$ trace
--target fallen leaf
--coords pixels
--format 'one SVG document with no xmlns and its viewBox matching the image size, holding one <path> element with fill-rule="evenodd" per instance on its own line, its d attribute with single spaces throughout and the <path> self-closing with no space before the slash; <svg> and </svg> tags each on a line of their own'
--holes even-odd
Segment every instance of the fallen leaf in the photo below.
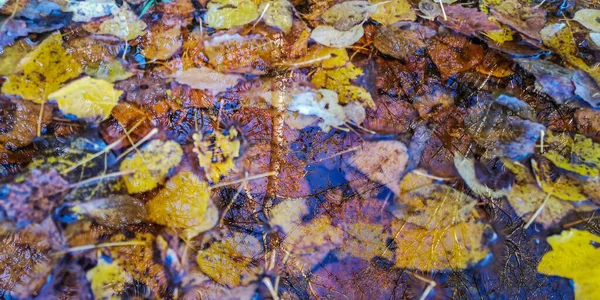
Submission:
<svg viewBox="0 0 600 300">
<path fill-rule="evenodd" d="M 517 31 L 527 36 L 536 40 L 541 40 L 542 38 L 540 32 L 546 23 L 546 12 L 544 9 L 537 7 L 530 7 L 518 0 L 509 0 L 505 1 L 499 1 L 493 5 L 490 6 L 491 10 L 490 11 L 492 16 L 496 18 L 496 20 L 511 27 Z"/>
<path fill-rule="evenodd" d="M 582 135 L 578 134 L 573 137 L 567 133 L 554 133 L 547 130 L 545 141 L 546 148 L 542 154 L 556 165 L 556 166 L 566 170 L 571 171 L 583 176 L 592 177 L 597 177 L 600 173 L 600 144 L 596 143 Z"/>
<path fill-rule="evenodd" d="M 261 75 L 266 74 L 270 65 L 281 58 L 284 54 L 283 49 L 284 40 L 280 38 L 271 38 L 256 34 L 247 35 L 243 36 L 239 34 L 224 34 L 214 36 L 210 39 L 204 40 L 204 52 L 208 58 L 211 66 L 217 71 L 227 73 L 232 72 L 246 74 L 252 74 Z"/>
<path fill-rule="evenodd" d="M 62 47 L 62 35 L 58 32 L 48 37 L 31 52 L 26 55 L 20 62 L 15 73 L 9 76 L 7 80 L 2 86 L 2 93 L 18 95 L 25 99 L 30 100 L 39 104 L 46 102 L 49 94 L 59 89 L 61 84 L 71 79 L 76 77 L 81 73 L 82 69 L 81 65 Z M 16 75 L 19 71 L 23 71 L 23 75 Z"/>
<path fill-rule="evenodd" d="M 218 183 L 222 177 L 226 176 L 231 172 L 235 170 L 235 164 L 234 160 L 240 155 L 240 147 L 241 143 L 236 129 L 233 127 L 224 132 L 217 131 L 213 134 L 209 135 L 203 135 L 199 133 L 195 133 L 192 137 L 194 141 L 194 151 L 197 155 L 199 165 L 205 172 L 207 177 L 213 182 Z"/>
<path fill-rule="evenodd" d="M 243 76 L 236 74 L 224 74 L 213 70 L 209 68 L 190 68 L 176 75 L 175 80 L 182 84 L 186 84 L 195 89 L 201 89 L 210 91 L 215 95 L 219 94 L 236 85 L 239 81 L 243 79 Z"/>
<path fill-rule="evenodd" d="M 258 9 L 260 12 L 265 11 L 266 5 L 270 5 L 264 14 L 263 20 L 267 25 L 281 29 L 285 33 L 287 34 L 291 31 L 293 22 L 292 8 L 292 4 L 287 0 L 269 0 L 261 3 L 260 7 Z"/>
<path fill-rule="evenodd" d="M 463 156 L 458 153 L 454 153 L 454 164 L 458 172 L 469 188 L 475 193 L 482 196 L 490 198 L 501 198 L 507 195 L 507 190 L 494 190 L 480 182 L 477 176 L 475 169 L 474 160 Z"/>
<path fill-rule="evenodd" d="M 204 22 L 210 27 L 217 29 L 226 29 L 247 24 L 255 20 L 259 17 L 260 12 L 254 1 L 250 0 L 213 0 L 206 5 L 207 11 L 204 17 Z"/>
<path fill-rule="evenodd" d="M 380 141 L 376 142 L 365 142 L 360 149 L 355 152 L 347 161 L 351 165 L 367 176 L 371 180 L 384 185 L 397 195 L 400 194 L 399 186 L 401 178 L 408 161 L 409 157 L 408 151 L 405 145 L 399 141 Z"/>
<path fill-rule="evenodd" d="M 129 194 L 144 192 L 151 190 L 163 183 L 171 169 L 179 165 L 183 156 L 183 152 L 179 144 L 173 141 L 153 140 L 137 151 L 131 156 L 123 160 L 120 166 L 120 172 L 134 171 L 132 174 L 122 176 Z"/>
<path fill-rule="evenodd" d="M 99 62 L 95 64 L 88 64 L 84 66 L 84 72 L 88 75 L 96 79 L 101 79 L 113 83 L 119 81 L 124 80 L 134 75 L 133 73 L 128 72 L 119 60 L 113 60 L 109 62 Z"/>
<path fill-rule="evenodd" d="M 364 34 L 364 29 L 361 23 L 346 31 L 338 30 L 332 26 L 319 26 L 314 29 L 311 33 L 310 38 L 316 42 L 322 45 L 330 47 L 339 48 L 343 48 L 348 47 L 352 45 L 358 41 Z"/>
<path fill-rule="evenodd" d="M 370 108 L 374 108 L 375 104 L 370 93 L 362 87 L 352 85 L 351 80 L 356 79 L 358 76 L 363 75 L 363 71 L 351 63 L 347 63 L 344 67 L 333 69 L 321 69 L 315 72 L 311 80 L 312 83 L 318 88 L 322 88 L 338 92 L 339 102 L 345 104 L 353 101 L 357 101 Z"/>
<path fill-rule="evenodd" d="M 104 34 L 116 36 L 125 41 L 131 40 L 146 34 L 145 30 L 147 27 L 146 23 L 139 19 L 137 15 L 132 11 L 127 3 L 124 3 L 119 9 L 115 10 L 112 17 L 101 22 L 97 29 L 94 25 L 87 24 L 82 27 L 89 32 L 100 34 Z"/>
<path fill-rule="evenodd" d="M 401 60 L 407 61 L 412 56 L 424 55 L 429 42 L 429 38 L 433 37 L 436 33 L 435 31 L 419 24 L 411 22 L 402 22 L 392 25 L 379 27 L 374 37 L 373 42 L 374 46 L 382 53 Z"/>
<path fill-rule="evenodd" d="M 394 0 L 390 1 L 382 0 L 374 0 L 373 5 L 377 7 L 376 11 L 369 16 L 375 21 L 384 25 L 389 25 L 401 21 L 414 21 L 416 18 L 416 13 L 412 10 L 411 5 L 408 0 Z M 379 4 L 383 2 L 388 2 L 384 4 Z"/>
<path fill-rule="evenodd" d="M 142 37 L 142 40 L 139 45 L 141 54 L 148 59 L 157 60 L 166 60 L 172 57 L 182 46 L 181 27 L 179 23 L 172 26 L 168 26 L 159 22 L 151 26 L 147 34 Z"/>
<path fill-rule="evenodd" d="M 108 118 L 112 110 L 116 105 L 123 91 L 115 90 L 112 84 L 106 81 L 89 77 L 85 77 L 70 83 L 66 86 L 48 95 L 48 99 L 56 100 L 61 111 L 65 114 L 73 115 L 81 119 L 98 119 L 103 120 Z"/>
<path fill-rule="evenodd" d="M 32 45 L 31 45 L 23 40 L 19 40 L 13 45 L 8 47 L 4 47 L 0 56 L 0 76 L 8 76 L 13 74 L 16 70 L 16 68 L 22 58 L 33 49 Z"/>
<path fill-rule="evenodd" d="M 597 288 L 597 281 L 600 276 L 600 250 L 597 246 L 600 242 L 600 237 L 589 232 L 575 229 L 561 231 L 561 234 L 548 237 L 547 240 L 552 249 L 543 256 L 537 268 L 540 273 L 544 274 L 569 278 L 574 281 L 575 291 L 575 299 L 594 299 L 600 297 L 600 292 Z"/>
<path fill-rule="evenodd" d="M 218 211 L 210 198 L 210 191 L 207 183 L 200 180 L 197 176 L 190 172 L 180 172 L 170 179 L 160 191 L 146 205 L 149 221 L 173 228 L 184 230 L 184 237 L 191 238 L 215 226 L 218 220 Z M 194 194 L 194 198 L 189 196 Z"/>
<path fill-rule="evenodd" d="M 573 19 L 588 29 L 595 32 L 600 32 L 600 10 L 594 9 L 582 9 L 575 12 Z"/>
<path fill-rule="evenodd" d="M 373 12 L 378 8 L 365 1 L 348 1 L 340 3 L 334 5 L 325 11 L 321 16 L 324 21 L 338 30 L 343 31 L 349 30 L 365 21 L 368 17 L 369 13 Z"/>
<path fill-rule="evenodd" d="M 549 162 L 542 160 L 538 163 L 538 161 L 532 159 L 531 163 L 535 176 L 537 182 L 544 192 L 563 200 L 572 201 L 580 201 L 587 200 L 588 196 L 584 192 L 582 187 L 579 182 L 570 177 L 565 174 L 554 175 L 553 172 L 552 167 Z"/>
<path fill-rule="evenodd" d="M 217 282 L 230 287 L 236 287 L 241 284 L 250 282 L 258 277 L 258 269 L 252 264 L 262 252 L 262 247 L 260 241 L 253 236 L 244 234 L 238 232 L 230 231 L 225 236 L 211 244 L 209 247 L 198 251 L 197 260 L 196 260 L 201 271 Z"/>
<path fill-rule="evenodd" d="M 483 31 L 500 30 L 501 28 L 495 23 L 489 20 L 489 16 L 481 12 L 476 8 L 467 8 L 460 5 L 445 6 L 446 19 L 438 17 L 438 22 L 449 28 L 466 35 L 474 35 L 479 32 Z"/>
<path fill-rule="evenodd" d="M 109 258 L 102 256 L 98 259 L 97 265 L 87 272 L 86 276 L 90 283 L 93 295 L 96 299 L 112 298 L 123 292 L 126 284 L 132 281 L 131 276 L 127 273 L 114 261 L 110 261 Z"/>
<path fill-rule="evenodd" d="M 88 218 L 103 226 L 114 228 L 121 228 L 128 225 L 137 224 L 141 223 L 146 218 L 146 213 L 144 203 L 129 195 L 115 195 L 110 197 L 97 199 L 90 201 L 79 203 L 66 203 L 57 209 L 57 219 L 65 223 L 72 223 L 80 219 Z"/>
<path fill-rule="evenodd" d="M 287 109 L 307 116 L 313 116 L 321 120 L 318 125 L 323 131 L 328 132 L 333 127 L 339 127 L 346 123 L 346 115 L 343 107 L 338 104 L 338 95 L 334 91 L 323 89 L 317 91 L 320 95 L 319 99 L 315 92 L 306 92 L 293 96 L 291 102 L 287 105 Z"/>
</svg>

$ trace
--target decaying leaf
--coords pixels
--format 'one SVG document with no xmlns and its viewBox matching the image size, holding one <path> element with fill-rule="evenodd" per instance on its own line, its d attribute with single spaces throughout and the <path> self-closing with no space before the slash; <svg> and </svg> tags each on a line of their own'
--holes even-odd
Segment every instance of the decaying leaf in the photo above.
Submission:
<svg viewBox="0 0 600 300">
<path fill-rule="evenodd" d="M 461 177 L 473 192 L 477 194 L 485 197 L 496 198 L 500 198 L 507 195 L 507 191 L 503 190 L 494 190 L 480 182 L 477 176 L 475 169 L 474 160 L 463 156 L 458 153 L 455 153 L 454 158 L 454 164 L 457 170 Z"/>
<path fill-rule="evenodd" d="M 236 85 L 239 81 L 243 79 L 243 76 L 236 74 L 224 74 L 213 70 L 209 68 L 190 68 L 176 75 L 175 80 L 182 84 L 186 84 L 195 89 L 201 89 L 210 91 L 216 95 L 223 92 Z"/>
<path fill-rule="evenodd" d="M 539 272 L 544 274 L 564 277 L 572 279 L 575 285 L 575 299 L 594 299 L 600 297 L 600 292 L 597 288 L 597 282 L 600 275 L 600 250 L 597 245 L 600 244 L 600 237 L 589 232 L 575 229 L 563 231 L 560 235 L 549 236 L 547 240 L 552 249 L 543 256 L 537 268 Z"/>
<path fill-rule="evenodd" d="M 200 180 L 197 176 L 190 172 L 180 172 L 170 179 L 160 191 L 146 205 L 149 221 L 153 222 L 173 228 L 184 230 L 184 237 L 190 238 L 215 226 L 218 220 L 218 211 L 210 198 L 210 191 L 207 183 Z"/>
<path fill-rule="evenodd" d="M 62 47 L 62 35 L 58 32 L 48 37 L 31 52 L 26 55 L 20 62 L 15 73 L 22 71 L 23 75 L 14 74 L 9 76 L 7 81 L 2 86 L 2 93 L 18 95 L 25 99 L 30 100 L 39 104 L 46 102 L 49 94 L 59 89 L 62 83 L 78 76 L 82 71 L 82 66 Z"/>
<path fill-rule="evenodd" d="M 394 0 L 390 1 L 384 0 L 374 0 L 373 4 L 377 6 L 377 8 L 375 12 L 370 15 L 371 19 L 384 25 L 389 25 L 401 21 L 414 21 L 416 18 L 416 13 L 412 10 L 411 5 L 408 0 Z M 379 3 L 387 2 L 384 4 L 379 4 Z"/>
<path fill-rule="evenodd" d="M 11 46 L 3 48 L 2 53 L 0 53 L 0 76 L 7 76 L 13 74 L 16 70 L 16 68 L 22 58 L 29 52 L 33 49 L 32 45 L 31 45 L 23 40 L 20 40 Z"/>
<path fill-rule="evenodd" d="M 253 236 L 244 234 L 237 232 L 228 232 L 224 237 L 213 243 L 207 248 L 199 251 L 197 257 L 197 262 L 201 271 L 217 282 L 231 287 L 235 287 L 249 282 L 257 278 L 258 270 L 253 264 L 254 260 L 262 253 L 262 247 L 260 241 Z"/>
<path fill-rule="evenodd" d="M 536 40 L 541 40 L 540 31 L 544 27 L 546 20 L 546 11 L 540 7 L 530 6 L 518 0 L 508 0 L 504 1 L 498 1 L 492 5 L 490 11 L 492 16 L 498 21 L 511 27 L 517 31 L 527 36 Z"/>
<path fill-rule="evenodd" d="M 216 29 L 226 29 L 247 24 L 255 20 L 259 17 L 260 12 L 255 1 L 249 0 L 212 0 L 207 5 L 207 12 L 204 17 L 204 21 L 207 25 Z"/>
<path fill-rule="evenodd" d="M 364 34 L 364 29 L 361 23 L 346 31 L 342 31 L 337 29 L 332 26 L 324 26 L 324 25 L 316 27 L 311 33 L 310 37 L 315 41 L 320 44 L 325 46 L 337 48 L 343 48 L 348 47 L 352 45 L 358 41 Z"/>
<path fill-rule="evenodd" d="M 397 195 L 401 194 L 399 188 L 402 175 L 407 164 L 409 157 L 408 150 L 402 142 L 398 141 L 379 141 L 377 142 L 365 142 L 360 149 L 356 152 L 348 159 L 348 163 L 360 171 L 373 181 L 377 182 L 384 185 Z"/>
<path fill-rule="evenodd" d="M 89 77 L 85 77 L 72 82 L 64 87 L 48 95 L 48 99 L 57 101 L 59 107 L 64 114 L 69 114 L 81 119 L 98 119 L 103 120 L 108 118 L 112 110 L 116 105 L 123 91 L 115 90 L 112 84 L 106 81 Z"/>
<path fill-rule="evenodd" d="M 134 174 L 125 175 L 123 178 L 129 193 L 138 193 L 148 191 L 153 189 L 164 182 L 169 171 L 180 163 L 183 155 L 183 151 L 177 142 L 171 141 L 153 140 L 129 157 L 124 159 L 120 166 L 120 171 L 125 172 L 131 171 Z"/>
<path fill-rule="evenodd" d="M 374 37 L 373 44 L 381 53 L 403 60 L 408 60 L 411 56 L 424 54 L 429 38 L 433 37 L 436 33 L 435 31 L 426 27 L 413 22 L 403 22 L 388 26 L 381 26 L 376 33 Z"/>
<path fill-rule="evenodd" d="M 573 19 L 591 31 L 600 32 L 600 10 L 594 9 L 582 9 L 575 12 Z"/>
<path fill-rule="evenodd" d="M 197 133 L 193 134 L 194 144 L 194 151 L 197 155 L 198 161 L 200 166 L 205 172 L 207 177 L 213 182 L 218 183 L 223 176 L 227 176 L 231 171 L 235 170 L 234 160 L 240 155 L 240 147 L 241 143 L 238 135 L 238 131 L 234 128 L 231 128 L 225 132 L 216 131 L 213 135 L 204 135 Z"/>
</svg>

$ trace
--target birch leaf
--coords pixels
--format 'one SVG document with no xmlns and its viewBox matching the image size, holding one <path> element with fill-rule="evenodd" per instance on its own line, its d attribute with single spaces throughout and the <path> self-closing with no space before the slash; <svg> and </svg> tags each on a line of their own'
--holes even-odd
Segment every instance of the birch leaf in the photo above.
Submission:
<svg viewBox="0 0 600 300">
<path fill-rule="evenodd" d="M 82 119 L 94 119 L 98 118 L 101 120 L 108 119 L 112 110 L 116 105 L 123 91 L 115 90 L 112 84 L 104 80 L 94 79 L 90 77 L 84 77 L 73 82 L 48 96 L 49 99 L 56 100 L 61 111 L 66 114 L 70 114 Z"/>
<path fill-rule="evenodd" d="M 388 2 L 388 3 L 377 5 L 377 8 L 375 12 L 371 14 L 371 19 L 384 25 L 389 25 L 401 21 L 412 21 L 416 20 L 416 14 L 412 8 L 410 3 L 406 0 L 394 0 L 390 1 L 384 0 L 374 0 L 372 4 L 377 4 L 383 2 Z"/>
<path fill-rule="evenodd" d="M 325 46 L 336 48 L 343 48 L 348 47 L 352 45 L 358 41 L 364 34 L 364 30 L 361 23 L 346 31 L 342 31 L 337 29 L 332 26 L 317 26 L 311 33 L 311 38 L 318 43 Z"/>
<path fill-rule="evenodd" d="M 247 24 L 255 20 L 259 17 L 260 12 L 254 1 L 250 0 L 215 0 L 217 1 L 212 1 L 207 4 L 207 11 L 204 17 L 204 22 L 209 26 L 216 29 L 226 29 Z"/>
</svg>

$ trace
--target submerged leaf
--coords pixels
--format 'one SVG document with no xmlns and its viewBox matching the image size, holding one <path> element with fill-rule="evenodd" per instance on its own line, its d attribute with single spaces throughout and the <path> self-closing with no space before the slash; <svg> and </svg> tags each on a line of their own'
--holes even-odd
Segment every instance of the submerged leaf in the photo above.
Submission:
<svg viewBox="0 0 600 300">
<path fill-rule="evenodd" d="M 547 147 L 543 155 L 551 161 L 558 167 L 584 176 L 593 177 L 597 177 L 600 173 L 600 144 L 596 143 L 582 135 L 578 134 L 573 138 L 567 133 L 554 133 L 548 130 L 545 140 Z"/>
<path fill-rule="evenodd" d="M 130 194 L 143 192 L 151 190 L 163 183 L 169 171 L 180 163 L 183 155 L 183 152 L 179 144 L 173 141 L 152 140 L 141 149 L 137 151 L 130 157 L 124 159 L 120 166 L 120 171 L 124 172 L 131 171 L 135 173 L 122 177 Z"/>
<path fill-rule="evenodd" d="M 571 178 L 565 174 L 561 174 L 553 177 L 552 175 L 553 171 L 552 168 L 548 162 L 543 160 L 539 162 L 532 160 L 531 162 L 534 173 L 538 184 L 542 189 L 545 192 L 563 200 L 574 201 L 582 201 L 588 199 L 588 197 L 584 192 L 580 183 Z"/>
<path fill-rule="evenodd" d="M 346 31 L 342 31 L 335 28 L 331 26 L 319 26 L 314 29 L 311 33 L 311 39 L 322 45 L 330 47 L 339 48 L 343 48 L 348 47 L 352 45 L 358 41 L 364 34 L 364 29 L 361 23 Z"/>
<path fill-rule="evenodd" d="M 131 282 L 132 279 L 129 274 L 124 271 L 117 262 L 111 261 L 103 256 L 101 256 L 96 266 L 88 271 L 86 275 L 90 282 L 93 295 L 97 299 L 111 298 L 123 292 L 127 283 Z"/>
<path fill-rule="evenodd" d="M 65 114 L 70 114 L 82 119 L 98 119 L 103 120 L 108 118 L 112 110 L 116 105 L 123 91 L 114 89 L 112 84 L 104 80 L 94 79 L 90 77 L 85 77 L 72 82 L 59 90 L 49 95 L 47 99 L 56 100 L 61 111 Z"/>
<path fill-rule="evenodd" d="M 236 74 L 224 74 L 213 70 L 209 68 L 190 68 L 176 75 L 175 80 L 182 84 L 186 84 L 195 89 L 201 89 L 210 91 L 216 95 L 223 92 L 236 85 L 239 81 L 243 79 L 243 76 Z"/>
<path fill-rule="evenodd" d="M 234 128 L 231 128 L 225 133 L 217 131 L 212 135 L 204 136 L 199 133 L 193 134 L 194 146 L 194 151 L 197 155 L 200 167 L 205 171 L 207 177 L 213 182 L 218 183 L 222 177 L 227 175 L 235 169 L 234 159 L 240 156 L 240 147 L 241 143 L 238 135 L 238 131 Z"/>
<path fill-rule="evenodd" d="M 287 0 L 270 0 L 262 2 L 259 8 L 261 12 L 265 10 L 267 4 L 269 4 L 268 8 L 264 14 L 263 20 L 267 25 L 279 28 L 286 34 L 290 32 L 292 28 L 293 21 L 292 8 L 292 4 Z"/>
<path fill-rule="evenodd" d="M 335 29 L 343 31 L 352 29 L 356 25 L 360 24 L 368 18 L 369 13 L 374 12 L 377 7 L 372 5 L 366 1 L 346 1 L 332 6 L 321 15 L 321 18 L 326 22 L 334 27 Z"/>
<path fill-rule="evenodd" d="M 62 8 L 62 11 L 69 12 L 73 12 L 72 20 L 76 22 L 88 22 L 95 18 L 109 15 L 118 9 L 118 7 L 114 0 L 95 0 L 93 1 L 67 1 L 67 5 Z"/>
<path fill-rule="evenodd" d="M 347 63 L 344 67 L 333 69 L 319 69 L 312 77 L 311 81 L 318 88 L 322 88 L 338 92 L 339 102 L 344 104 L 353 101 L 357 101 L 362 103 L 369 108 L 374 108 L 375 104 L 370 93 L 362 87 L 352 85 L 351 80 L 356 79 L 358 76 L 363 75 L 363 71 L 351 63 Z"/>
<path fill-rule="evenodd" d="M 338 104 L 338 94 L 330 90 L 322 89 L 318 90 L 320 94 L 320 99 L 319 100 L 314 92 L 307 92 L 296 95 L 292 97 L 292 101 L 287 106 L 288 110 L 300 113 L 301 115 L 314 116 L 322 120 L 319 125 L 323 131 L 328 132 L 331 127 L 339 127 L 346 123 L 346 116 L 343 107 Z"/>
<path fill-rule="evenodd" d="M 68 223 L 72 223 L 73 221 L 85 218 L 89 218 L 101 225 L 113 228 L 120 228 L 128 225 L 141 223 L 145 219 L 146 215 L 145 207 L 143 203 L 132 196 L 126 195 L 116 195 L 107 198 L 103 198 L 81 203 L 70 203 L 59 208 L 57 213 L 59 220 Z"/>
<path fill-rule="evenodd" d="M 575 229 L 564 231 L 559 235 L 549 236 L 547 240 L 552 249 L 543 256 L 537 268 L 539 272 L 544 274 L 569 278 L 574 281 L 575 289 L 575 299 L 595 299 L 600 298 L 600 291 L 597 287 L 597 283 L 600 278 L 600 249 L 598 246 L 600 243 L 600 237 L 589 232 Z"/>
<path fill-rule="evenodd" d="M 374 0 L 373 4 L 377 6 L 377 10 L 370 15 L 371 19 L 384 25 L 389 25 L 401 21 L 414 21 L 416 18 L 416 13 L 412 10 L 411 5 L 408 0 Z M 384 2 L 388 2 L 384 4 L 379 4 Z"/>
<path fill-rule="evenodd" d="M 206 5 L 207 11 L 204 17 L 204 21 L 207 25 L 216 29 L 226 29 L 247 24 L 255 20 L 259 17 L 260 12 L 254 0 L 213 0 Z"/>
</svg>

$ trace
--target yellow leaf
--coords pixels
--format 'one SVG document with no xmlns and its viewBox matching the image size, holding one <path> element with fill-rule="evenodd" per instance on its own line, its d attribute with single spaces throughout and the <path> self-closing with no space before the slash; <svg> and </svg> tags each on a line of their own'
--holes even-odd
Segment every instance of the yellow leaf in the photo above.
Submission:
<svg viewBox="0 0 600 300">
<path fill-rule="evenodd" d="M 401 268 L 407 268 L 416 269 L 424 271 L 432 271 L 450 269 L 464 269 L 470 264 L 475 263 L 485 258 L 490 252 L 483 238 L 486 225 L 479 223 L 464 222 L 447 228 L 432 230 L 412 228 L 408 225 L 404 225 L 397 230 L 395 240 L 397 244 L 395 266 Z"/>
<path fill-rule="evenodd" d="M 108 119 L 112 110 L 117 103 L 123 91 L 114 89 L 112 84 L 104 80 L 94 79 L 90 77 L 84 77 L 73 82 L 49 95 L 48 99 L 56 100 L 61 111 L 66 114 L 70 114 L 79 118 L 92 119 L 98 118 L 101 120 Z"/>
<path fill-rule="evenodd" d="M 6 76 L 14 74 L 16 72 L 16 68 L 22 58 L 30 51 L 31 51 L 32 47 L 29 43 L 25 42 L 25 39 L 20 39 L 13 46 L 3 48 L 2 52 L 0 55 L 0 76 Z"/>
<path fill-rule="evenodd" d="M 564 231 L 559 235 L 550 236 L 546 239 L 553 249 L 545 254 L 538 265 L 538 272 L 549 275 L 565 277 L 573 280 L 575 287 L 575 299 L 600 299 L 600 289 L 598 289 L 598 282 L 600 279 L 600 249 L 598 246 L 600 243 L 600 237 L 589 232 L 575 229 Z"/>
<path fill-rule="evenodd" d="M 600 32 L 600 10 L 594 9 L 581 9 L 574 14 L 573 20 L 578 22 L 591 31 Z"/>
<path fill-rule="evenodd" d="M 86 30 L 94 33 L 112 35 L 118 37 L 124 41 L 128 41 L 134 39 L 139 36 L 145 35 L 146 23 L 140 20 L 136 14 L 130 9 L 128 3 L 123 3 L 123 6 L 116 10 L 111 18 L 102 22 L 96 31 L 89 25 L 83 25 Z"/>
<path fill-rule="evenodd" d="M 90 281 L 92 292 L 97 300 L 98 299 L 110 298 L 123 292 L 126 284 L 131 281 L 131 277 L 115 261 L 109 262 L 102 255 L 98 260 L 98 262 L 96 266 L 88 271 L 86 275 L 87 279 Z"/>
<path fill-rule="evenodd" d="M 207 4 L 207 11 L 204 17 L 204 22 L 210 27 L 217 29 L 228 29 L 235 26 L 239 26 L 247 24 L 255 20 L 259 17 L 260 12 L 254 1 L 250 0 L 215 0 L 217 1 L 212 1 Z"/>
<path fill-rule="evenodd" d="M 344 104 L 353 101 L 358 101 L 371 108 L 375 108 L 375 104 L 370 93 L 361 87 L 352 85 L 351 80 L 355 79 L 359 76 L 363 75 L 363 71 L 351 63 L 347 63 L 344 67 L 333 69 L 320 69 L 316 71 L 311 80 L 312 83 L 319 88 L 323 88 L 332 90 L 338 93 L 339 101 Z"/>
<path fill-rule="evenodd" d="M 92 63 L 85 66 L 84 69 L 85 73 L 90 76 L 97 79 L 102 79 L 112 83 L 126 79 L 134 75 L 134 74 L 127 71 L 121 63 L 117 60 L 113 60 L 107 63 L 103 62 Z"/>
<path fill-rule="evenodd" d="M 345 66 L 349 59 L 346 49 L 340 48 L 335 48 L 327 47 L 317 44 L 315 44 L 309 48 L 308 52 L 306 56 L 292 63 L 292 64 L 307 66 L 312 65 L 319 65 L 325 69 L 330 69 L 339 68 Z"/>
<path fill-rule="evenodd" d="M 378 224 L 360 223 L 356 223 L 354 224 L 348 224 L 344 226 L 343 230 L 349 237 L 345 239 L 340 251 L 350 254 L 350 256 L 362 258 L 369 261 L 375 257 L 383 257 L 387 254 L 386 258 L 394 253 L 388 250 L 388 240 L 391 235 L 386 227 Z"/>
<path fill-rule="evenodd" d="M 200 167 L 204 169 L 206 175 L 211 181 L 216 183 L 220 181 L 221 177 L 227 175 L 235 169 L 234 159 L 238 157 L 240 153 L 240 141 L 238 137 L 238 131 L 234 128 L 229 128 L 227 135 L 218 131 L 211 135 L 205 136 L 198 133 L 193 135 L 194 145 L 194 151 L 197 155 Z"/>
<path fill-rule="evenodd" d="M 149 59 L 166 60 L 175 54 L 182 45 L 181 31 L 181 27 L 179 24 L 169 27 L 163 23 L 155 23 L 144 37 L 140 45 L 140 51 L 143 56 Z"/>
<path fill-rule="evenodd" d="M 392 24 L 396 22 L 403 21 L 414 21 L 416 18 L 416 13 L 412 9 L 410 3 L 406 0 L 394 0 L 390 1 L 384 0 L 375 0 L 372 4 L 376 4 L 384 1 L 389 3 L 378 5 L 377 10 L 371 14 L 371 19 L 384 25 Z"/>
<path fill-rule="evenodd" d="M 55 33 L 44 40 L 36 49 L 25 56 L 17 66 L 18 72 L 23 71 L 23 75 L 10 75 L 2 87 L 2 93 L 16 95 L 39 104 L 46 102 L 49 94 L 59 89 L 61 84 L 69 80 L 78 76 L 82 71 L 81 65 L 62 47 L 62 37 L 60 33 Z"/>
<path fill-rule="evenodd" d="M 147 208 L 148 220 L 152 222 L 174 228 L 184 229 L 184 235 L 189 238 L 194 236 L 213 227 L 218 220 L 218 212 L 210 199 L 210 191 L 207 183 L 200 180 L 197 176 L 190 172 L 181 172 L 176 175 L 165 184 L 164 188 L 159 191 L 156 196 L 147 203 Z"/>
<path fill-rule="evenodd" d="M 254 259 L 260 255 L 262 251 L 261 243 L 254 237 L 250 235 L 246 235 L 236 232 L 230 231 L 227 236 L 213 243 L 207 248 L 198 252 L 197 261 L 200 270 L 211 278 L 219 283 L 234 287 L 251 281 L 257 278 L 258 269 L 252 266 Z"/>
<path fill-rule="evenodd" d="M 503 25 L 495 20 L 495 18 L 491 17 L 490 16 L 490 20 L 502 28 L 500 30 L 486 31 L 483 34 L 495 42 L 501 44 L 513 40 L 513 31 L 508 27 Z"/>
<path fill-rule="evenodd" d="M 537 183 L 541 187 L 543 191 L 560 199 L 571 201 L 582 201 L 588 199 L 584 192 L 580 183 L 565 175 L 566 174 L 561 174 L 552 178 L 551 177 L 552 171 L 548 161 L 540 161 L 540 163 L 532 159 L 531 161 Z"/>
<path fill-rule="evenodd" d="M 276 27 L 282 30 L 286 34 L 290 32 L 292 27 L 293 18 L 292 13 L 292 5 L 289 1 L 285 0 L 271 0 L 262 2 L 258 10 L 261 12 L 265 11 L 266 5 L 270 5 L 264 14 L 263 19 L 265 23 L 270 26 Z"/>
<path fill-rule="evenodd" d="M 183 152 L 178 143 L 171 141 L 153 140 L 142 149 L 129 158 L 124 159 L 120 166 L 120 171 L 135 171 L 135 173 L 123 177 L 129 193 L 138 193 L 151 190 L 163 183 L 170 169 L 176 167 L 181 161 Z"/>
<path fill-rule="evenodd" d="M 584 176 L 593 177 L 597 177 L 600 172 L 600 144 L 595 143 L 590 139 L 577 133 L 573 139 L 568 133 L 561 133 L 555 134 L 551 131 L 547 131 L 545 140 L 547 147 L 543 154 L 547 158 L 553 162 L 556 166 L 566 170 L 574 172 Z"/>
</svg>

